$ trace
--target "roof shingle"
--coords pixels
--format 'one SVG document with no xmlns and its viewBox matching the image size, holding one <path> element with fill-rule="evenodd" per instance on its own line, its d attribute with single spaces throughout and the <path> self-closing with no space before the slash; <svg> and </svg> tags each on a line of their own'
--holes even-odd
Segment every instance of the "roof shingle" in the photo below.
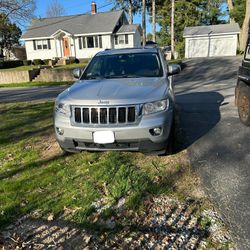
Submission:
<svg viewBox="0 0 250 250">
<path fill-rule="evenodd" d="M 77 34 L 100 33 L 113 32 L 118 21 L 123 13 L 123 11 L 109 11 L 111 12 L 106 12 L 94 14 L 95 15 L 86 14 L 67 16 L 58 17 L 50 18 L 44 18 L 37 21 L 31 26 L 28 29 L 21 37 L 21 39 L 35 38 L 44 37 L 49 37 L 53 35 L 56 31 L 61 29 L 70 33 L 74 35 Z"/>
<path fill-rule="evenodd" d="M 184 29 L 184 33 L 183 36 L 194 36 L 209 35 L 213 34 L 230 33 L 240 33 L 240 28 L 238 24 L 239 23 L 233 23 L 229 24 L 223 24 L 217 25 L 201 26 L 187 27 Z"/>
</svg>

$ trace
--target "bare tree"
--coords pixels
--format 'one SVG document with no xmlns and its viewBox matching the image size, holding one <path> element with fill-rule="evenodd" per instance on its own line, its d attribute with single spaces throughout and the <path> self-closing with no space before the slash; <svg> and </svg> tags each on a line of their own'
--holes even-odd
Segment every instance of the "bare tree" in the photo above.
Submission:
<svg viewBox="0 0 250 250">
<path fill-rule="evenodd" d="M 146 44 L 146 0 L 142 0 L 142 27 L 143 31 L 142 42 L 143 48 Z"/>
<path fill-rule="evenodd" d="M 228 7 L 229 11 L 229 14 L 233 9 L 234 7 L 233 0 L 227 0 Z M 233 19 L 230 15 L 230 23 L 234 23 L 235 22 L 234 17 Z"/>
<path fill-rule="evenodd" d="M 46 16 L 49 17 L 54 17 L 61 16 L 65 14 L 65 10 L 63 6 L 60 2 L 57 1 L 59 0 L 53 0 L 47 7 L 46 12 Z"/>
<path fill-rule="evenodd" d="M 248 37 L 249 26 L 250 22 L 250 0 L 246 0 L 246 9 L 244 21 L 243 23 L 241 32 L 240 37 L 240 50 L 243 51 L 244 51 L 247 41 Z"/>
<path fill-rule="evenodd" d="M 155 0 L 152 0 L 152 34 L 153 42 L 156 42 L 156 17 Z"/>
<path fill-rule="evenodd" d="M 26 22 L 31 20 L 34 16 L 33 14 L 35 9 L 35 0 L 0 0 L 0 13 L 1 13 L 5 14 L 6 18 L 8 18 L 13 21 L 17 23 L 22 25 L 23 21 L 25 21 Z"/>
</svg>

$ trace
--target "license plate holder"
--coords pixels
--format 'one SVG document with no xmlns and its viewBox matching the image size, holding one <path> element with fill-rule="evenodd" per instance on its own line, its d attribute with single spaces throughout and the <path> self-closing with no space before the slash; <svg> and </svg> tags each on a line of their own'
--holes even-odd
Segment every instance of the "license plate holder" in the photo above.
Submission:
<svg viewBox="0 0 250 250">
<path fill-rule="evenodd" d="M 115 138 L 114 133 L 113 131 L 97 131 L 93 133 L 93 139 L 94 143 L 101 144 L 108 144 L 113 143 L 115 142 Z"/>
</svg>

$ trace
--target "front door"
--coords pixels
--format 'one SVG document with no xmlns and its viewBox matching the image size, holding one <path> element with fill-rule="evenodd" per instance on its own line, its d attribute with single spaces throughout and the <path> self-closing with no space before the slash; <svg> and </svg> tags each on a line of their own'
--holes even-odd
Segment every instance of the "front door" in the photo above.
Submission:
<svg viewBox="0 0 250 250">
<path fill-rule="evenodd" d="M 63 43 L 64 53 L 64 57 L 69 57 L 70 55 L 70 48 L 69 39 L 70 38 L 67 37 L 63 38 Z"/>
</svg>

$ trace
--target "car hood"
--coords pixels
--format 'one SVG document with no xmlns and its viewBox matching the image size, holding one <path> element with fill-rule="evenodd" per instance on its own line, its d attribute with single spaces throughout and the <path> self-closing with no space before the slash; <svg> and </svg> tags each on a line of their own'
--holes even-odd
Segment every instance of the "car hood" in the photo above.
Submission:
<svg viewBox="0 0 250 250">
<path fill-rule="evenodd" d="M 90 80 L 78 81 L 59 96 L 59 98 L 67 99 L 71 104 L 84 105 L 108 105 L 117 104 L 121 105 L 130 104 L 136 104 L 148 102 L 163 99 L 166 95 L 168 87 L 167 83 L 166 78 L 127 78 L 123 79 L 110 79 Z"/>
</svg>

